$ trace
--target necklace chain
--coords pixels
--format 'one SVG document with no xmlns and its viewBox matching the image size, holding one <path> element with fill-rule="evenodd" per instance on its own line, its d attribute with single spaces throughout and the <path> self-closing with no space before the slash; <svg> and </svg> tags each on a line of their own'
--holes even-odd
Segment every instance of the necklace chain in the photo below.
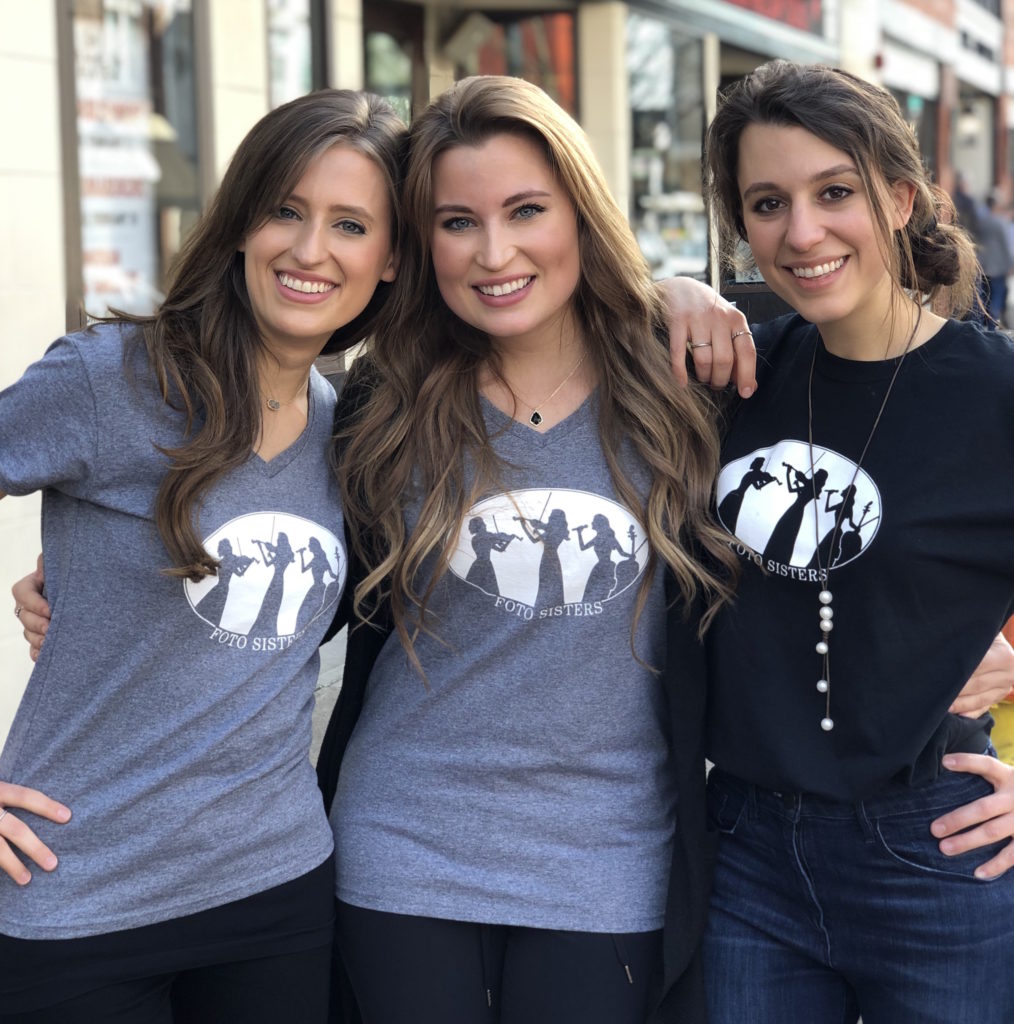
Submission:
<svg viewBox="0 0 1014 1024">
<path fill-rule="evenodd" d="M 534 406 L 512 388 L 512 392 L 532 411 L 528 422 L 534 426 L 538 426 L 542 423 L 544 418 L 539 409 L 551 402 L 569 380 L 574 376 L 585 360 L 588 351 L 584 351 L 574 366 L 560 382 L 550 395 Z"/>
<path fill-rule="evenodd" d="M 283 405 L 291 405 L 303 394 L 307 392 L 309 381 L 307 380 L 295 394 L 292 398 L 284 402 L 277 400 L 272 394 L 264 397 L 267 408 L 272 412 L 277 412 L 281 409 Z"/>
<path fill-rule="evenodd" d="M 831 712 L 830 637 L 833 626 L 833 594 L 829 586 L 836 544 L 846 512 L 844 494 L 853 489 L 863 462 L 872 442 L 903 363 L 914 341 L 919 322 L 918 317 L 904 349 L 898 360 L 848 485 L 842 490 L 843 502 L 838 509 L 828 548 L 828 562 L 826 567 L 821 564 L 818 494 L 815 478 L 815 463 L 813 443 L 813 382 L 817 353 L 820 343 L 819 335 L 815 342 L 809 371 L 807 395 L 808 401 L 808 443 L 810 482 L 814 506 L 815 556 L 821 589 L 818 594 L 820 638 L 815 647 L 822 660 L 822 673 L 816 685 L 817 691 L 825 695 L 825 709 L 820 724 L 825 733 L 835 728 Z"/>
</svg>

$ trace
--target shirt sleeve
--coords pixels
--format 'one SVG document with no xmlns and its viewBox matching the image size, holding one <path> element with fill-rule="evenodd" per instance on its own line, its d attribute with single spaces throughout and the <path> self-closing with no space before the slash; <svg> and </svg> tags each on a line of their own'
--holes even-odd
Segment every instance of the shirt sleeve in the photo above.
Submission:
<svg viewBox="0 0 1014 1024">
<path fill-rule="evenodd" d="M 30 366 L 19 380 L 0 393 L 0 490 L 12 495 L 25 495 L 44 487 L 54 487 L 77 496 L 82 494 L 95 467 L 97 448 L 97 427 L 96 404 L 88 372 L 76 342 L 67 336 L 54 343 L 40 360 Z"/>
</svg>

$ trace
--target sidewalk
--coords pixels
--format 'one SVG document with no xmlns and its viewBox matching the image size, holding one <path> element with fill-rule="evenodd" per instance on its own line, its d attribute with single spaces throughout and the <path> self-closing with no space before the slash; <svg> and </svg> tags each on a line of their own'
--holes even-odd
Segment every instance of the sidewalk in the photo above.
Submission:
<svg viewBox="0 0 1014 1024">
<path fill-rule="evenodd" d="M 315 764 L 330 715 L 340 690 L 346 643 L 347 631 L 343 629 L 334 639 L 320 648 L 320 671 L 315 692 L 315 707 L 313 715 L 313 729 L 310 759 Z"/>
</svg>

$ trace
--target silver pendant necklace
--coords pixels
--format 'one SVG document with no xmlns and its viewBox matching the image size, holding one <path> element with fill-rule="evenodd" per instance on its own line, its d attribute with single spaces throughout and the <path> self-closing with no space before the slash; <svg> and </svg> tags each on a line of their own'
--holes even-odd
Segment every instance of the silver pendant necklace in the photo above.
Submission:
<svg viewBox="0 0 1014 1024">
<path fill-rule="evenodd" d="M 292 398 L 284 402 L 278 400 L 271 395 L 267 396 L 263 396 L 267 407 L 272 412 L 277 412 L 281 409 L 283 405 L 291 405 L 303 394 L 307 394 L 308 380 L 296 393 Z"/>
<path fill-rule="evenodd" d="M 557 386 L 549 396 L 536 405 L 532 405 L 515 391 L 512 392 L 526 404 L 532 411 L 528 422 L 533 426 L 539 426 L 544 418 L 539 408 L 551 402 L 564 386 L 576 373 L 582 364 L 587 354 L 586 350 L 574 366 Z"/>
<path fill-rule="evenodd" d="M 821 729 L 829 733 L 834 727 L 831 708 L 830 635 L 834 627 L 833 593 L 830 588 L 830 574 L 842 522 L 846 517 L 844 503 L 838 510 L 828 549 L 828 565 L 821 565 L 818 495 L 815 479 L 815 464 L 813 444 L 813 381 L 817 352 L 821 343 L 819 335 L 815 341 L 808 378 L 808 442 L 810 481 L 813 497 L 815 538 L 816 544 L 815 555 L 821 588 L 818 594 L 818 617 L 819 639 L 815 646 L 816 653 L 821 657 L 821 673 L 816 685 L 817 691 L 825 696 L 824 714 L 820 722 Z M 876 432 L 902 365 L 913 343 L 919 322 L 918 317 L 904 350 L 899 358 L 848 485 L 849 489 L 853 489 L 863 462 Z"/>
</svg>

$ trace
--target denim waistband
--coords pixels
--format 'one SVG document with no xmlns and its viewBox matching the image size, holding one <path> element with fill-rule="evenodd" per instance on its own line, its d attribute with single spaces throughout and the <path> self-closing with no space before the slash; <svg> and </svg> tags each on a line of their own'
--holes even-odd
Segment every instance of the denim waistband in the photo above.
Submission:
<svg viewBox="0 0 1014 1024">
<path fill-rule="evenodd" d="M 936 779 L 927 784 L 915 787 L 896 781 L 889 782 L 874 794 L 859 800 L 844 801 L 804 792 L 791 792 L 768 789 L 716 768 L 709 773 L 709 784 L 726 787 L 740 794 L 755 811 L 767 811 L 796 820 L 807 817 L 840 818 L 875 817 L 912 811 L 941 813 L 993 792 L 993 786 L 979 775 L 942 769 Z"/>
</svg>

